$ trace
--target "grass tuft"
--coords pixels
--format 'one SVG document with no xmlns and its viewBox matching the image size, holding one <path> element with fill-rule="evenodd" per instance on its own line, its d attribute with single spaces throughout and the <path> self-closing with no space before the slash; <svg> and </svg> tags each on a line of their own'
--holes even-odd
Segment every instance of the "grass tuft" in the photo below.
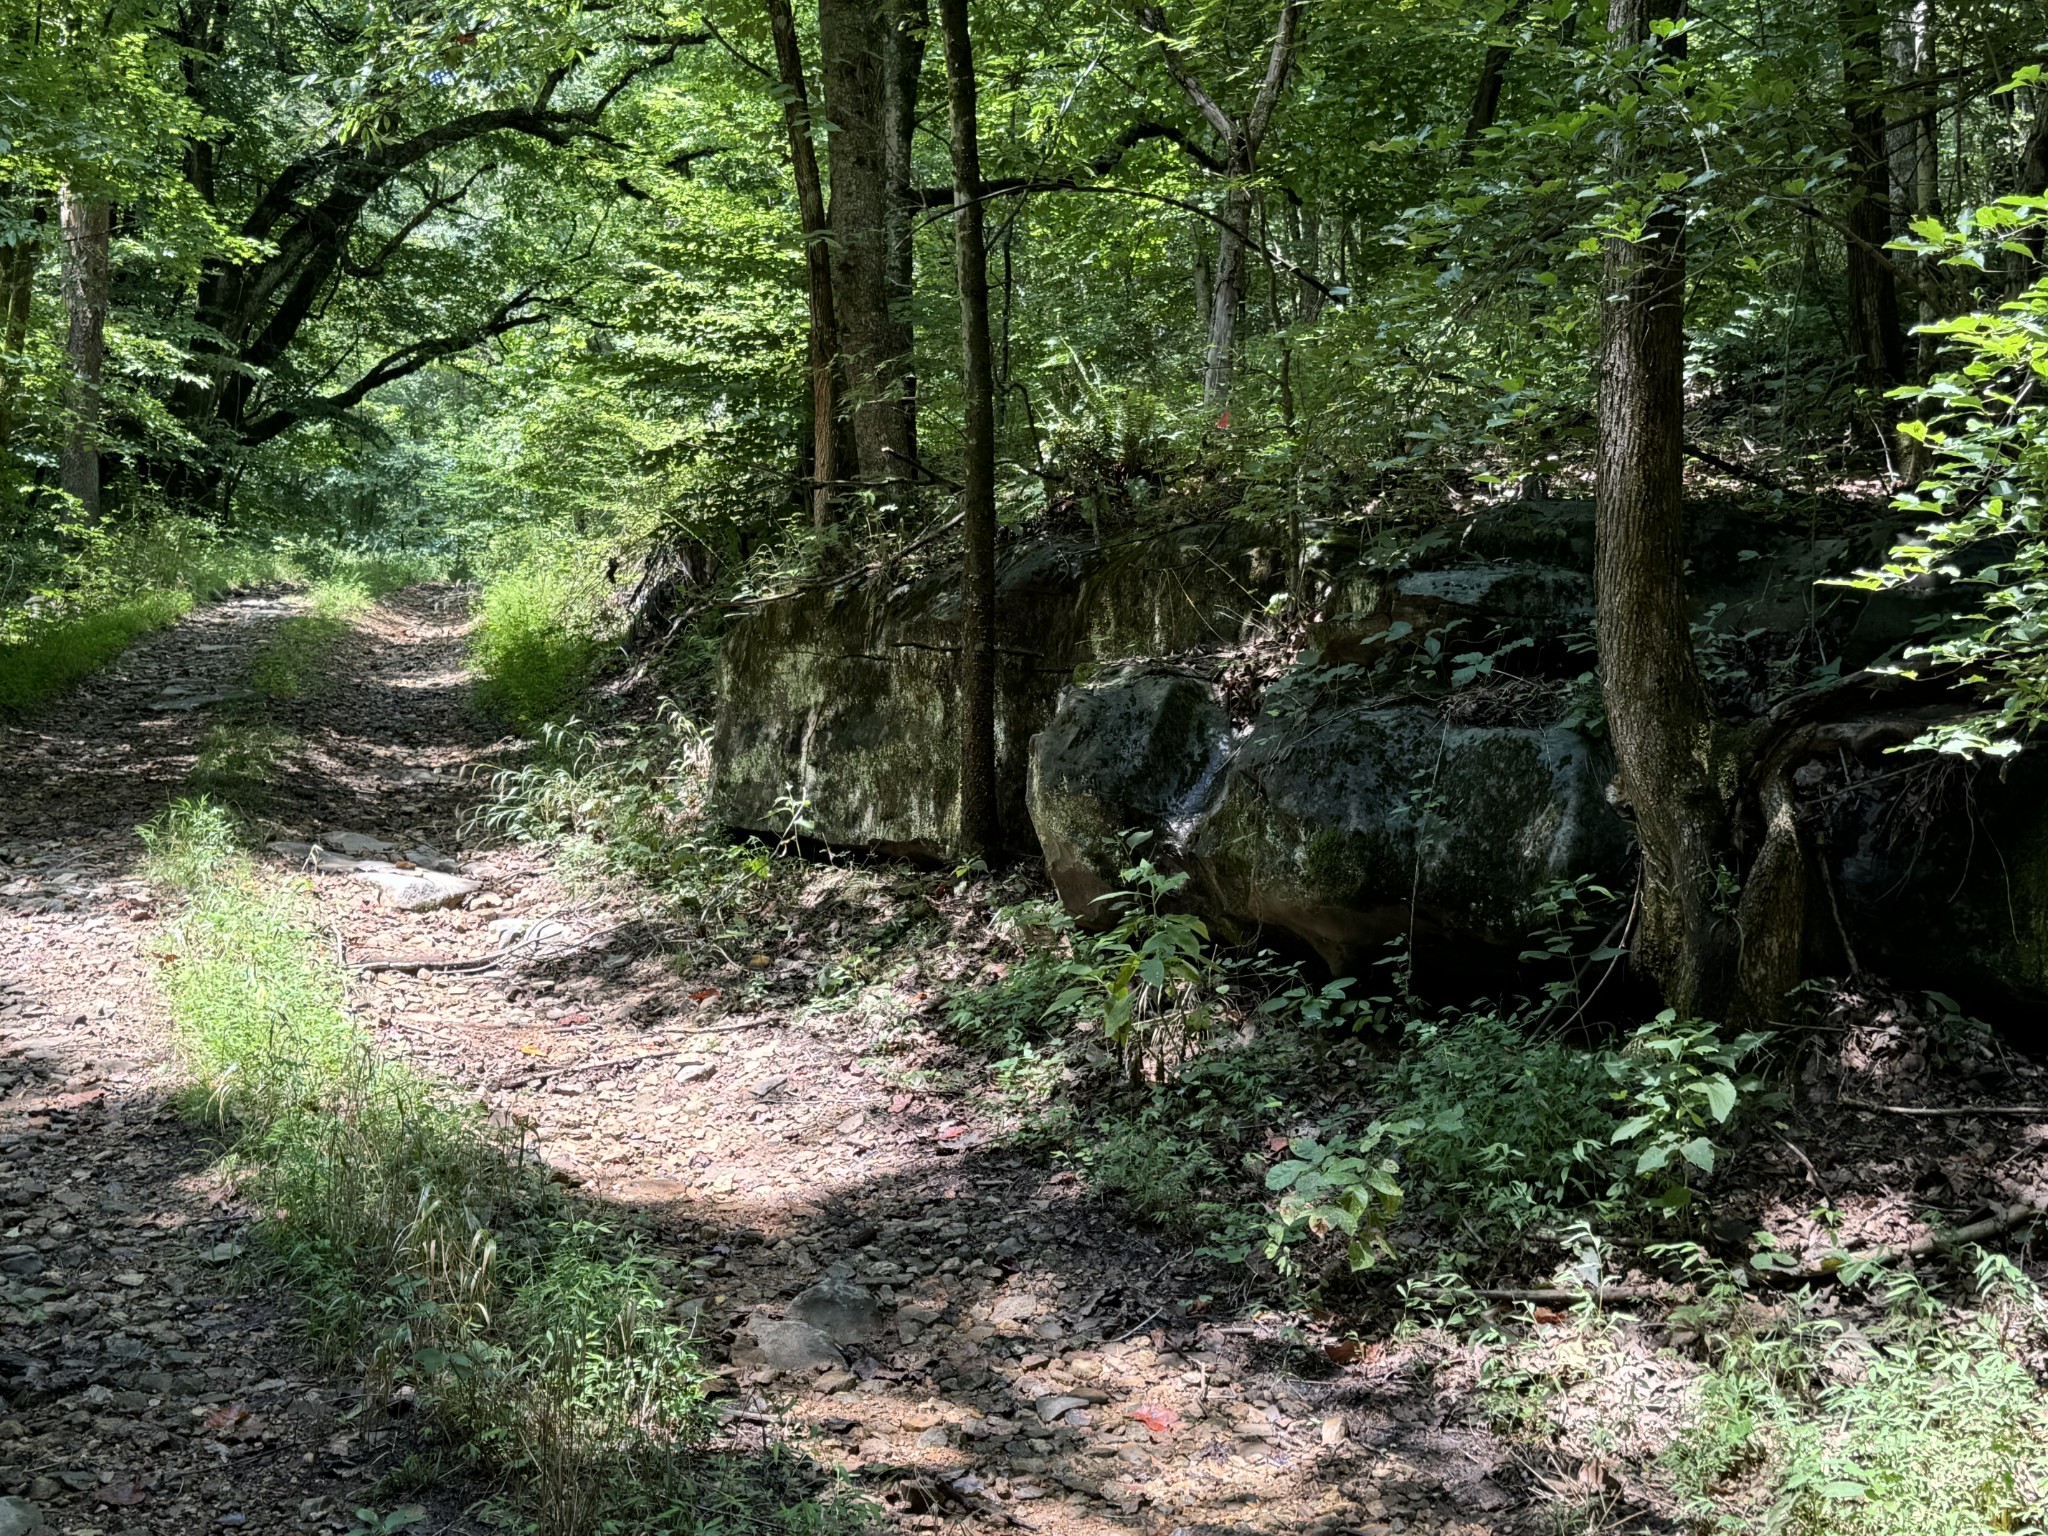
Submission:
<svg viewBox="0 0 2048 1536">
<path fill-rule="evenodd" d="M 601 657 L 602 587 L 593 552 L 572 540 L 556 544 L 537 539 L 516 546 L 490 564 L 476 606 L 477 621 L 470 643 L 470 662 L 478 676 L 477 701 L 490 713 L 531 733 L 572 714 Z"/>
<path fill-rule="evenodd" d="M 712 1423 L 687 1325 L 668 1308 L 664 1262 L 604 1213 L 563 1193 L 528 1154 L 521 1134 L 490 1120 L 479 1105 L 381 1055 L 346 1013 L 343 975 L 313 931 L 302 891 L 266 882 L 238 848 L 232 814 L 204 797 L 179 801 L 145 830 L 151 879 L 186 898 L 169 931 L 163 979 L 181 1051 L 198 1081 L 188 1107 L 231 1132 L 240 1185 L 268 1215 L 258 1229 L 268 1262 L 303 1298 L 313 1337 L 331 1355 L 363 1364 L 374 1404 L 406 1394 L 432 1410 L 458 1453 L 482 1474 L 514 1482 L 524 1514 L 544 1536 L 575 1536 L 604 1529 L 683 1533 L 722 1529 L 712 1510 L 736 1511 L 750 1529 L 812 1531 L 857 1528 L 866 1518 L 855 1506 L 821 1505 L 792 1489 L 793 1465 L 750 1462 L 741 1473 L 703 1451 Z"/>
</svg>

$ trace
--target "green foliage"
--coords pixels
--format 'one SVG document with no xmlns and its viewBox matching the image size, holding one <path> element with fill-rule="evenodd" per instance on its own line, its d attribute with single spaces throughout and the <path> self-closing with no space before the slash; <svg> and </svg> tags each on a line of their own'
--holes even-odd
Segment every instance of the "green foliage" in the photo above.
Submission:
<svg viewBox="0 0 2048 1536">
<path fill-rule="evenodd" d="M 1931 727 L 1915 745 L 1947 752 L 2010 755 L 2048 715 L 2048 625 L 2044 625 L 2044 592 L 2048 592 L 2048 409 L 2038 397 L 2048 370 L 2048 279 L 2039 279 L 2006 303 L 1923 327 L 1944 341 L 1953 365 L 1912 396 L 1921 414 L 1900 429 L 1933 454 L 1928 479 L 1896 500 L 1897 511 L 1922 521 L 1916 536 L 1895 546 L 1883 567 L 1859 574 L 1852 584 L 1875 592 L 1952 579 L 1966 595 L 1968 612 L 1907 653 L 1905 671 L 1950 668 L 1993 684 L 1997 707 L 1977 717 Z M 2036 258 L 2026 239 L 2048 229 L 2048 197 L 2012 197 L 1978 208 L 1953 229 L 1922 219 L 1901 246 L 1950 267 L 1979 272 L 2016 254 L 2026 264 Z"/>
<path fill-rule="evenodd" d="M 1662 1201 L 1675 1208 L 1690 1202 L 1693 1175 L 1714 1173 L 1717 1155 L 1714 1132 L 1728 1123 L 1745 1100 L 1755 1103 L 1765 1088 L 1759 1075 L 1741 1070 L 1771 1038 L 1768 1032 L 1749 1031 L 1725 1040 L 1714 1025 L 1681 1022 L 1667 1009 L 1631 1036 L 1623 1052 L 1606 1063 L 1610 1074 L 1620 1086 L 1626 1118 L 1613 1132 L 1614 1143 L 1638 1143 L 1632 1173 L 1657 1179 L 1663 1186 Z"/>
<path fill-rule="evenodd" d="M 1800 1536 L 1905 1536 L 1934 1531 L 1960 1536 L 2039 1529 L 2048 1479 L 2048 1402 L 2017 1354 L 2037 1342 L 2045 1316 L 2039 1294 L 2025 1278 L 1996 1263 L 1980 1268 L 1980 1287 L 1993 1270 L 2003 1298 L 1978 1315 L 1945 1313 L 1910 1277 L 1898 1277 L 1883 1321 L 1856 1334 L 1804 1310 L 1796 1297 L 1778 1321 L 1731 1285 L 1681 1321 L 1703 1332 L 1714 1367 L 1701 1384 L 1694 1424 L 1664 1457 L 1680 1495 L 1707 1529 L 1765 1529 Z"/>
<path fill-rule="evenodd" d="M 293 566 L 286 556 L 223 541 L 204 525 L 190 519 L 166 518 L 138 526 L 68 524 L 22 531 L 0 581 L 0 716 L 33 712 L 115 659 L 141 636 L 172 623 L 194 605 L 233 587 L 288 578 Z"/>
<path fill-rule="evenodd" d="M 1289 1157 L 1274 1164 L 1266 1174 L 1266 1188 L 1281 1197 L 1266 1230 L 1265 1256 L 1287 1274 L 1295 1268 L 1289 1245 L 1303 1232 L 1320 1240 L 1334 1236 L 1342 1241 L 1346 1260 L 1353 1271 L 1369 1268 L 1390 1249 L 1386 1234 L 1401 1209 L 1404 1193 L 1397 1179 L 1399 1163 L 1381 1147 L 1398 1139 L 1404 1127 L 1375 1121 L 1359 1136 L 1322 1142 L 1313 1137 L 1294 1137 L 1288 1144 Z"/>
<path fill-rule="evenodd" d="M 1534 1232 L 1563 1226 L 1572 1214 L 1605 1199 L 1614 1183 L 1610 1146 L 1613 1122 L 1606 1052 L 1547 1036 L 1535 1011 L 1473 1008 L 1410 1021 L 1403 1032 L 1400 1051 L 1373 1086 L 1404 1123 L 1400 1143 L 1413 1209 L 1431 1216 L 1461 1251 L 1473 1251 L 1525 1240 Z"/>
<path fill-rule="evenodd" d="M 664 904 L 692 921 L 703 935 L 719 942 L 745 933 L 752 915 L 763 905 L 776 860 L 762 847 L 735 844 L 705 815 L 704 796 L 709 765 L 708 734 L 667 700 L 647 725 L 623 725 L 603 736 L 574 720 L 540 727 L 540 740 L 531 761 L 493 774 L 490 800 L 477 812 L 476 827 L 504 837 L 590 848 L 600 869 L 649 885 Z"/>
<path fill-rule="evenodd" d="M 476 622 L 470 644 L 470 662 L 478 676 L 478 701 L 490 712 L 531 733 L 572 713 L 600 657 L 603 616 L 600 553 L 588 544 L 536 534 L 500 543 L 486 560 L 484 584 L 475 604 Z"/>
</svg>

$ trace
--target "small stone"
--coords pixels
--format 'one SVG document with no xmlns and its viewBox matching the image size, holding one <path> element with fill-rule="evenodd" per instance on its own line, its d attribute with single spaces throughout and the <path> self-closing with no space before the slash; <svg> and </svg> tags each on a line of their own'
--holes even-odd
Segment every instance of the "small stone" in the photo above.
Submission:
<svg viewBox="0 0 2048 1536">
<path fill-rule="evenodd" d="M 386 901 L 404 911 L 418 912 L 459 906 L 463 900 L 481 890 L 479 882 L 461 877 L 432 871 L 359 868 L 354 877 L 377 886 Z"/>
<path fill-rule="evenodd" d="M 1332 1416 L 1324 1419 L 1321 1425 L 1321 1441 L 1326 1446 L 1334 1446 L 1343 1442 L 1347 1434 L 1345 1422 L 1341 1417 Z"/>
<path fill-rule="evenodd" d="M 84 1469 L 75 1469 L 57 1473 L 58 1481 L 74 1491 L 81 1492 L 89 1491 L 99 1485 L 99 1479 L 94 1472 Z"/>
<path fill-rule="evenodd" d="M 139 1287 L 146 1283 L 146 1277 L 138 1271 L 125 1271 L 116 1274 L 112 1277 L 115 1283 L 121 1286 L 129 1288 Z"/>
<path fill-rule="evenodd" d="M 790 1079 L 785 1075 L 777 1075 L 758 1081 L 750 1086 L 750 1092 L 756 1099 L 766 1099 L 787 1086 Z"/>
<path fill-rule="evenodd" d="M 1088 1406 L 1088 1399 L 1066 1394 L 1052 1394 L 1036 1398 L 1033 1407 L 1042 1423 L 1051 1424 L 1070 1411 Z"/>
<path fill-rule="evenodd" d="M 822 1395 L 832 1395 L 851 1391 L 859 1384 L 859 1378 L 854 1372 L 846 1370 L 836 1370 L 827 1372 L 819 1376 L 814 1384 L 814 1390 Z"/>
<path fill-rule="evenodd" d="M 950 1428 L 942 1424 L 929 1428 L 918 1436 L 916 1443 L 919 1449 L 942 1449 L 950 1447 L 952 1440 Z"/>
<path fill-rule="evenodd" d="M 42 1512 L 38 1504 L 28 1499 L 17 1497 L 0 1498 L 0 1536 L 39 1536 L 46 1528 Z"/>
<path fill-rule="evenodd" d="M 675 1072 L 674 1081 L 680 1085 L 686 1085 L 707 1079 L 713 1076 L 716 1070 L 715 1064 L 704 1062 L 690 1062 L 683 1065 Z"/>
<path fill-rule="evenodd" d="M 847 1345 L 867 1342 L 881 1330 L 880 1304 L 866 1287 L 841 1279 L 827 1277 L 800 1293 L 790 1304 L 789 1315 L 823 1332 L 836 1344 Z"/>
<path fill-rule="evenodd" d="M 807 1372 L 822 1366 L 844 1371 L 847 1362 L 830 1337 L 820 1330 L 800 1320 L 780 1321 L 756 1316 L 746 1327 L 760 1350 L 763 1364 L 778 1371 Z"/>
</svg>

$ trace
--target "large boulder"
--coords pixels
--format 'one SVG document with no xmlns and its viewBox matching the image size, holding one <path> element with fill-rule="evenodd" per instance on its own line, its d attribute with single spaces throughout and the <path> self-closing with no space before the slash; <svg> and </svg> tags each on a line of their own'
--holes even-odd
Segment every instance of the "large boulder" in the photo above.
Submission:
<svg viewBox="0 0 2048 1536">
<path fill-rule="evenodd" d="M 715 812 L 731 826 L 780 836 L 799 802 L 820 841 L 928 860 L 946 859 L 956 846 L 959 741 L 956 705 L 961 611 L 958 569 L 946 568 L 911 581 L 809 589 L 762 603 L 734 624 L 721 649 L 711 792 Z M 1037 846 L 1024 798 L 1029 742 L 1052 716 L 1061 687 L 1080 665 L 1234 645 L 1261 606 L 1255 595 L 1285 584 L 1274 560 L 1243 527 L 1214 524 L 1100 545 L 1050 541 L 1025 547 L 1000 565 L 997 611 L 997 777 L 1001 834 L 1014 851 L 1031 854 Z"/>
<path fill-rule="evenodd" d="M 1566 729 L 1451 724 L 1425 705 L 1370 706 L 1370 699 L 1321 699 L 1313 710 L 1263 710 L 1246 729 L 1234 728 L 1216 687 L 1187 672 L 1137 666 L 1066 690 L 1051 724 L 1034 740 L 1029 803 L 1055 887 L 1076 916 L 1090 916 L 1128 858 L 1125 833 L 1150 833 L 1149 854 L 1190 874 L 1190 896 L 1214 921 L 1246 937 L 1259 932 L 1291 935 L 1311 947 L 1335 970 L 1354 974 L 1383 955 L 1388 939 L 1412 934 L 1420 946 L 1447 941 L 1511 953 L 1522 946 L 1548 888 L 1564 878 L 1615 871 L 1625 856 L 1628 832 L 1602 796 L 1609 769 L 1602 753 Z"/>
</svg>

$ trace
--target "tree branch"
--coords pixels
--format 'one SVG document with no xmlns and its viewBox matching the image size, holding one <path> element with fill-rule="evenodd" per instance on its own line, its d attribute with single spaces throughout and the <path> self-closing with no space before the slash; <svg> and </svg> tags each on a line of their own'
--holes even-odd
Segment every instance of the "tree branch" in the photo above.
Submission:
<svg viewBox="0 0 2048 1536">
<path fill-rule="evenodd" d="M 272 439 L 304 419 L 337 417 L 356 406 L 376 390 L 444 358 L 456 355 L 513 330 L 545 322 L 551 317 L 547 312 L 527 308 L 537 300 L 531 290 L 525 290 L 499 306 L 488 320 L 466 332 L 414 342 L 385 356 L 346 389 L 273 411 L 243 428 L 241 446 L 252 447 Z"/>
<path fill-rule="evenodd" d="M 1180 44 L 1167 33 L 1164 8 L 1154 3 L 1138 7 L 1135 18 L 1141 28 L 1159 39 L 1161 57 L 1170 76 L 1230 148 L 1235 151 L 1239 135 L 1237 126 L 1219 104 L 1209 95 L 1186 67 L 1180 56 Z M 1287 24 L 1286 17 L 1301 1 L 1287 0 L 1287 7 L 1283 14 L 1283 25 Z"/>
</svg>

